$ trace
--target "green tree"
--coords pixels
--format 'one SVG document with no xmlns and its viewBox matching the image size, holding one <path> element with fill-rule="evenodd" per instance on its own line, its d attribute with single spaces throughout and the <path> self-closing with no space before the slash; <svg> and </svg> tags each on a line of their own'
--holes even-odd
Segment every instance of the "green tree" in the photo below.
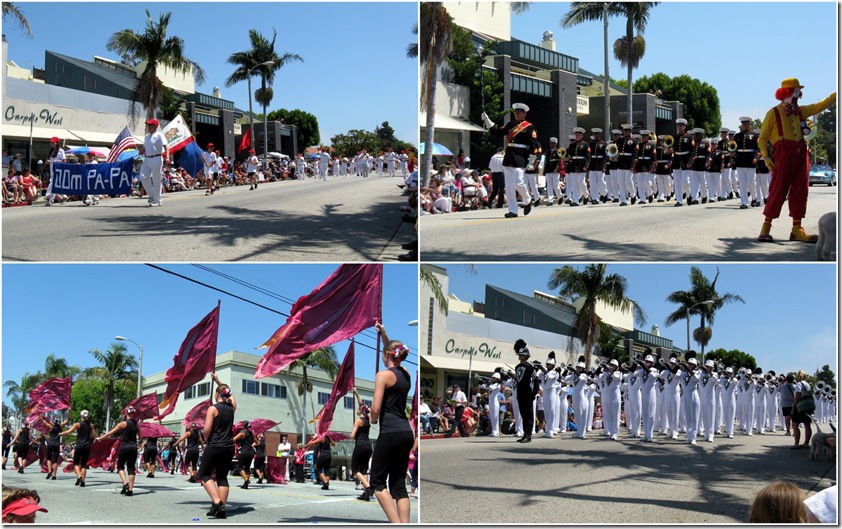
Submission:
<svg viewBox="0 0 842 529">
<path fill-rule="evenodd" d="M 96 378 L 102 380 L 104 384 L 102 395 L 103 407 L 105 411 L 105 429 L 111 429 L 111 413 L 116 401 L 117 395 L 122 391 L 129 391 L 136 396 L 137 386 L 138 363 L 134 356 L 127 353 L 127 346 L 122 343 L 112 343 L 105 352 L 95 349 L 91 350 L 90 354 L 102 365 L 89 368 L 83 372 L 82 377 L 86 379 Z"/>
<path fill-rule="evenodd" d="M 688 130 L 697 127 L 703 128 L 709 134 L 717 133 L 722 125 L 720 103 L 717 90 L 707 83 L 683 74 L 676 77 L 670 77 L 663 73 L 657 73 L 650 76 L 645 76 L 635 81 L 633 91 L 637 93 L 661 90 L 663 100 L 683 102 L 684 106 L 684 117 L 688 122 Z"/>
<path fill-rule="evenodd" d="M 407 51 L 406 52 L 407 58 L 413 59 L 418 57 L 418 42 L 416 37 L 415 41 L 410 43 L 407 47 Z M 417 36 L 419 32 L 418 24 L 416 23 L 413 28 L 412 34 Z"/>
<path fill-rule="evenodd" d="M 448 301 L 442 290 L 441 284 L 435 274 L 422 266 L 420 269 L 420 278 L 421 282 L 429 286 L 438 305 L 440 310 L 446 315 L 448 312 Z"/>
<path fill-rule="evenodd" d="M 159 100 L 159 109 L 157 113 L 159 118 L 170 121 L 180 114 L 182 104 L 186 103 L 186 98 L 175 94 L 175 92 L 170 88 L 166 86 L 162 87 L 161 96 Z"/>
<path fill-rule="evenodd" d="M 282 121 L 283 123 L 296 126 L 298 133 L 298 139 L 299 149 L 303 152 L 305 147 L 315 146 L 319 145 L 321 141 L 318 120 L 316 116 L 303 110 L 297 109 L 289 110 L 282 108 L 268 113 L 268 121 Z"/>
<path fill-rule="evenodd" d="M 25 372 L 21 378 L 20 382 L 9 380 L 4 383 L 4 387 L 7 389 L 6 396 L 10 401 L 16 417 L 19 419 L 23 419 L 27 407 L 29 403 L 29 394 L 40 382 L 40 373 L 32 374 Z"/>
<path fill-rule="evenodd" d="M 420 19 L 419 58 L 422 70 L 421 74 L 420 107 L 421 111 L 427 113 L 424 140 L 427 147 L 420 163 L 421 186 L 426 186 L 429 180 L 430 170 L 432 166 L 432 146 L 434 142 L 435 120 L 435 97 L 438 78 L 438 66 L 445 60 L 452 50 L 451 18 L 441 2 L 422 2 L 420 6 Z"/>
<path fill-rule="evenodd" d="M 79 421 L 81 410 L 89 410 L 90 418 L 98 433 L 104 432 L 107 418 L 107 411 L 104 405 L 103 396 L 106 390 L 106 381 L 95 377 L 87 378 L 82 377 L 74 383 L 71 395 L 72 421 Z M 136 390 L 131 384 L 117 384 L 114 388 L 114 400 L 113 405 L 114 409 L 121 410 L 130 402 L 136 398 Z"/>
<path fill-rule="evenodd" d="M 820 157 L 833 167 L 837 167 L 837 150 L 836 143 L 837 139 L 836 118 L 836 103 L 816 117 L 816 122 L 819 128 L 815 140 L 810 144 L 815 146 L 817 158 Z"/>
<path fill-rule="evenodd" d="M 272 86 L 276 72 L 289 62 L 294 61 L 304 62 L 298 54 L 286 53 L 279 55 L 275 49 L 275 44 L 277 32 L 273 27 L 273 35 L 271 42 L 258 31 L 254 29 L 249 29 L 249 38 L 251 46 L 250 50 L 232 53 L 226 62 L 238 66 L 226 81 L 226 86 L 230 87 L 239 82 L 246 80 L 251 76 L 260 75 L 261 84 L 254 94 L 255 100 L 263 106 L 263 115 L 267 115 L 266 109 L 274 96 Z"/>
<path fill-rule="evenodd" d="M 16 25 L 21 28 L 25 36 L 31 39 L 33 35 L 31 27 L 23 11 L 16 3 L 10 2 L 2 2 L 2 18 L 5 22 L 8 18 Z"/>
<path fill-rule="evenodd" d="M 736 349 L 726 350 L 722 348 L 718 348 L 707 353 L 703 357 L 705 360 L 712 359 L 723 363 L 726 367 L 731 366 L 735 371 L 743 366 L 753 370 L 757 368 L 757 364 L 756 360 L 752 355 Z"/>
<path fill-rule="evenodd" d="M 815 371 L 814 378 L 817 380 L 821 380 L 832 387 L 832 388 L 836 388 L 835 373 L 831 369 L 829 364 L 825 364 L 820 371 Z"/>
<path fill-rule="evenodd" d="M 58 358 L 52 352 L 45 358 L 45 366 L 43 374 L 41 374 L 41 381 L 45 381 L 54 378 L 58 378 L 75 377 L 81 373 L 81 369 L 77 366 L 69 364 L 65 358 Z"/>
<path fill-rule="evenodd" d="M 353 129 L 344 134 L 337 134 L 331 138 L 331 144 L 335 152 L 341 153 L 354 154 L 364 149 L 368 152 L 377 152 L 381 150 L 382 146 L 378 137 L 374 132 L 366 131 L 358 129 Z"/>
<path fill-rule="evenodd" d="M 131 29 L 124 29 L 115 33 L 109 38 L 106 48 L 122 55 L 136 58 L 147 63 L 131 94 L 131 103 L 138 103 L 146 110 L 146 119 L 153 118 L 159 102 L 163 85 L 156 72 L 161 65 L 174 72 L 186 74 L 193 73 L 196 83 L 202 85 L 205 79 L 205 72 L 197 63 L 187 58 L 184 53 L 185 47 L 183 39 L 177 36 L 167 37 L 166 33 L 172 13 L 161 14 L 156 23 L 147 8 L 146 12 L 147 19 L 144 33 L 138 33 Z M 136 104 L 130 104 L 129 115 L 134 126 L 137 116 Z"/>
<path fill-rule="evenodd" d="M 552 272 L 547 284 L 550 289 L 559 289 L 559 295 L 563 298 L 575 301 L 580 298 L 584 298 L 584 303 L 578 311 L 575 319 L 576 336 L 584 346 L 585 363 L 590 367 L 591 353 L 594 344 L 598 341 L 600 333 L 600 320 L 596 310 L 598 303 L 603 303 L 613 309 L 626 313 L 632 311 L 636 324 L 643 325 L 646 321 L 646 314 L 640 306 L 626 295 L 628 287 L 626 278 L 618 274 L 606 274 L 607 264 L 590 264 L 579 270 L 568 264 Z M 568 348 L 572 347 L 572 340 L 569 341 Z"/>
<path fill-rule="evenodd" d="M 615 332 L 612 326 L 600 320 L 599 325 L 599 335 L 597 343 L 599 354 L 610 359 L 617 359 L 621 365 L 629 360 L 628 354 L 619 341 L 623 338 Z"/>
<path fill-rule="evenodd" d="M 643 36 L 652 8 L 658 5 L 658 2 L 619 2 L 614 4 L 625 12 L 626 22 L 626 34 L 615 42 L 613 48 L 614 56 L 623 66 L 627 67 L 627 86 L 633 87 L 632 76 L 633 70 L 637 68 L 646 51 L 646 44 Z M 628 90 L 627 103 L 628 123 L 634 123 L 633 110 L 633 90 Z"/>
<path fill-rule="evenodd" d="M 334 379 L 339 369 L 339 364 L 335 350 L 331 345 L 327 347 L 320 348 L 294 361 L 287 369 L 291 372 L 296 369 L 302 369 L 302 379 L 298 386 L 298 393 L 302 398 L 302 440 L 306 439 L 307 430 L 306 409 L 306 403 L 307 393 L 311 393 L 313 388 L 308 379 L 307 368 L 313 368 L 318 369 L 327 373 L 331 379 Z"/>
<path fill-rule="evenodd" d="M 694 340 L 701 345 L 701 355 L 704 356 L 704 349 L 712 335 L 712 330 L 708 329 L 713 325 L 716 313 L 726 304 L 736 302 L 745 303 L 742 297 L 736 294 L 728 293 L 721 295 L 716 291 L 716 284 L 719 274 L 718 267 L 716 275 L 712 281 L 706 277 L 699 267 L 693 266 L 690 272 L 691 289 L 684 291 L 675 291 L 666 298 L 668 302 L 679 305 L 678 309 L 666 317 L 665 325 L 669 326 L 681 320 L 687 320 L 689 316 L 700 315 L 701 321 L 698 331 L 693 334 Z M 709 323 L 706 328 L 705 319 Z"/>
</svg>

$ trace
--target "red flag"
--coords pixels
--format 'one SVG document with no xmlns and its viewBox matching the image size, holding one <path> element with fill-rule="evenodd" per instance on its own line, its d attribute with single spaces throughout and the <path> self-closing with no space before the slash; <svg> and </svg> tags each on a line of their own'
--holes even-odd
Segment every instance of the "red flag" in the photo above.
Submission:
<svg viewBox="0 0 842 529">
<path fill-rule="evenodd" d="M 281 423 L 280 421 L 276 422 L 269 419 L 261 418 L 257 418 L 249 421 L 249 430 L 256 436 L 267 431 Z M 242 429 L 242 421 L 235 424 L 232 429 L 235 434 Z"/>
<path fill-rule="evenodd" d="M 72 382 L 71 377 L 57 378 L 50 379 L 40 384 L 29 393 L 30 402 L 28 409 L 34 413 L 46 413 L 44 412 L 66 409 L 70 407 L 70 398 Z"/>
<path fill-rule="evenodd" d="M 332 423 L 335 407 L 340 398 L 350 391 L 354 387 L 355 375 L 355 353 L 354 342 L 352 341 L 346 354 L 328 399 L 324 407 L 316 429 L 316 435 L 321 436 L 328 432 Z"/>
<path fill-rule="evenodd" d="M 189 428 L 191 422 L 195 422 L 198 427 L 203 429 L 207 412 L 207 411 L 211 405 L 211 400 L 206 400 L 201 402 L 188 411 L 183 420 L 183 425 L 187 428 Z"/>
<path fill-rule="evenodd" d="M 251 145 L 251 128 L 243 135 L 238 151 L 240 153 Z"/>
<path fill-rule="evenodd" d="M 126 411 L 129 406 L 133 406 L 135 409 L 134 419 L 138 421 L 153 418 L 158 414 L 158 397 L 157 390 L 151 393 L 137 398 L 130 402 L 122 412 L 124 416 Z"/>
<path fill-rule="evenodd" d="M 415 393 L 412 399 L 410 418 L 410 422 L 414 432 L 417 436 L 418 418 L 419 394 L 419 386 L 417 378 L 416 383 Z"/>
<path fill-rule="evenodd" d="M 362 265 L 342 264 L 325 281 L 309 294 L 300 298 L 293 306 L 287 321 L 263 346 L 270 349 L 259 362 L 255 375 L 256 379 L 271 376 L 283 370 L 300 357 L 319 348 L 328 346 L 351 337 L 381 320 L 382 264 L 366 264 Z"/>
<path fill-rule="evenodd" d="M 156 438 L 167 437 L 178 437 L 175 433 L 162 425 L 151 422 L 139 422 L 139 428 L 140 436 L 145 438 L 148 437 Z"/>
<path fill-rule="evenodd" d="M 167 386 L 157 419 L 160 419 L 173 412 L 178 398 L 178 394 L 201 380 L 214 369 L 216 360 L 220 305 L 219 301 L 217 306 L 189 331 L 174 359 L 174 366 L 167 371 L 165 378 Z"/>
</svg>

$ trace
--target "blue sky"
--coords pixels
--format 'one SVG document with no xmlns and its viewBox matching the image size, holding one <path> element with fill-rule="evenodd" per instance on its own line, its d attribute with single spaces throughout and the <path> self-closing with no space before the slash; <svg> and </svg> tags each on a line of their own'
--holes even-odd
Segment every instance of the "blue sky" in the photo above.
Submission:
<svg viewBox="0 0 842 529">
<path fill-rule="evenodd" d="M 784 372 L 802 369 L 811 372 L 827 363 L 837 374 L 837 270 L 835 265 L 815 264 L 700 264 L 703 273 L 712 280 L 719 267 L 718 292 L 739 294 L 746 302 L 727 304 L 717 312 L 712 338 L 706 350 L 720 348 L 737 349 L 753 355 L 761 368 Z M 664 324 L 665 317 L 676 309 L 676 305 L 664 301 L 671 292 L 690 288 L 689 274 L 692 264 L 609 264 L 607 271 L 625 276 L 628 281 L 628 296 L 639 303 L 647 314 L 649 321 L 640 329 L 649 332 L 653 324 L 657 324 L 663 337 L 671 339 L 681 348 L 686 347 L 686 324 L 683 320 L 669 327 Z M 551 293 L 547 285 L 551 272 L 560 265 L 529 264 L 525 265 L 476 265 L 476 276 L 463 264 L 445 264 L 450 280 L 450 291 L 463 301 L 483 301 L 486 283 L 531 296 L 534 290 Z M 691 320 L 691 330 L 699 325 L 698 316 Z M 698 345 L 691 343 L 691 347 L 698 351 Z"/>
<path fill-rule="evenodd" d="M 221 301 L 218 353 L 234 350 L 262 356 L 267 350 L 256 350 L 287 318 L 280 315 L 142 264 L 22 264 L 7 264 L 2 266 L 2 380 L 19 380 L 24 371 L 33 373 L 43 368 L 45 357 L 51 353 L 83 368 L 96 365 L 89 351 L 95 348 L 106 350 L 118 335 L 127 337 L 144 346 L 143 372 L 146 376 L 168 370 L 187 332 Z M 191 265 L 166 264 L 160 266 L 222 289 L 286 314 L 294 301 L 320 284 L 339 265 L 327 264 L 224 264 L 202 265 L 265 289 L 288 300 L 278 300 Z M 417 267 L 413 265 L 384 265 L 383 318 L 390 338 L 405 341 L 411 351 L 407 366 L 415 379 L 417 367 L 417 328 L 406 325 L 417 318 Z M 356 366 L 358 378 L 374 380 L 376 334 L 373 328 L 357 335 Z M 344 358 L 349 341 L 334 345 L 340 361 Z M 137 354 L 137 346 L 125 341 L 130 353 Z"/>
<path fill-rule="evenodd" d="M 662 72 L 671 77 L 687 74 L 717 88 L 724 125 L 737 130 L 740 116 L 747 115 L 762 119 L 766 111 L 777 103 L 773 94 L 784 78 L 797 77 L 805 87 L 802 104 L 817 102 L 836 90 L 838 75 L 837 3 L 833 2 L 663 2 L 652 10 L 644 36 L 647 46 L 639 67 L 633 73 L 633 79 Z M 544 31 L 549 30 L 554 34 L 558 51 L 579 58 L 580 67 L 596 74 L 603 74 L 603 26 L 601 22 L 587 22 L 569 29 L 561 29 L 560 21 L 569 8 L 569 3 L 534 2 L 530 10 L 521 15 L 512 15 L 512 37 L 536 44 L 540 43 Z M 614 41 L 625 34 L 625 20 L 609 18 L 609 48 L 613 46 Z M 609 49 L 609 74 L 612 79 L 627 79 L 626 70 L 613 57 L 613 51 Z M 784 23 L 794 32 L 764 36 L 765 28 L 783 28 Z"/>
<path fill-rule="evenodd" d="M 322 143 L 328 143 L 331 136 L 353 129 L 371 130 L 388 120 L 400 139 L 414 144 L 417 140 L 417 60 L 406 58 L 406 47 L 417 37 L 411 33 L 417 19 L 417 3 L 297 3 L 275 2 L 258 3 L 206 2 L 97 2 L 85 4 L 74 2 L 16 2 L 31 24 L 35 38 L 27 40 L 15 26 L 3 27 L 9 44 L 9 58 L 23 68 L 43 68 L 45 49 L 89 61 L 96 55 L 119 61 L 119 56 L 106 50 L 107 39 L 115 32 L 127 28 L 142 32 L 146 19 L 144 11 L 148 6 L 155 21 L 163 12 L 172 11 L 168 34 L 184 38 L 187 57 L 195 61 L 206 71 L 207 81 L 196 90 L 210 95 L 217 85 L 224 99 L 233 100 L 238 108 L 248 110 L 247 83 L 243 82 L 228 88 L 224 82 L 235 68 L 226 62 L 231 53 L 249 49 L 248 29 L 256 29 L 271 39 L 273 26 L 279 31 L 275 50 L 299 54 L 305 62 L 290 62 L 275 75 L 275 96 L 269 110 L 280 108 L 299 108 L 315 114 L 319 120 Z M 260 82 L 257 76 L 251 83 L 254 90 Z"/>
</svg>

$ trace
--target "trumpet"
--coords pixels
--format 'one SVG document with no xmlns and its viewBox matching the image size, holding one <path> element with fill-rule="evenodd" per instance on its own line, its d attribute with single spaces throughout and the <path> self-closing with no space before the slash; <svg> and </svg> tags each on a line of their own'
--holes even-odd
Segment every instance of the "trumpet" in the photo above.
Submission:
<svg viewBox="0 0 842 529">
<path fill-rule="evenodd" d="M 664 147 L 669 148 L 673 146 L 674 142 L 674 137 L 671 135 L 666 135 L 661 138 L 662 143 Z"/>
<path fill-rule="evenodd" d="M 805 126 L 809 129 L 809 133 L 803 136 L 805 141 L 809 141 L 815 138 L 817 134 L 818 130 L 816 124 L 810 119 L 805 119 Z"/>
<path fill-rule="evenodd" d="M 563 147 L 561 147 L 557 149 L 557 154 L 558 152 L 559 157 L 564 158 L 566 157 L 567 153 L 566 149 Z"/>
<path fill-rule="evenodd" d="M 605 148 L 605 152 L 611 161 L 617 161 L 619 156 L 619 149 L 615 143 L 608 143 Z"/>
<path fill-rule="evenodd" d="M 737 145 L 736 141 L 732 140 L 729 140 L 727 144 L 727 151 L 732 153 L 736 151 L 737 149 Z"/>
</svg>

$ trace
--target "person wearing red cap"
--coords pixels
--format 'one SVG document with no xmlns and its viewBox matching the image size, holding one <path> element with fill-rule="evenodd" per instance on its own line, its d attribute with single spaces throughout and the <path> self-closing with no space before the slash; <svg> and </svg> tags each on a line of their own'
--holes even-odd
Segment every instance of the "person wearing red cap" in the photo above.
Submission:
<svg viewBox="0 0 842 529">
<path fill-rule="evenodd" d="M 774 242 L 770 234 L 773 220 L 779 217 L 784 201 L 788 201 L 790 216 L 793 222 L 789 240 L 816 243 L 818 239 L 817 235 L 808 235 L 800 224 L 806 213 L 809 178 L 809 154 L 804 137 L 810 132 L 805 118 L 818 114 L 836 103 L 836 91 L 820 102 L 799 107 L 798 100 L 802 95 L 803 85 L 795 78 L 788 78 L 783 80 L 780 88 L 776 91 L 775 96 L 781 102 L 767 112 L 764 118 L 757 143 L 766 165 L 772 173 L 768 200 L 763 212 L 765 217 L 758 240 L 762 242 Z M 773 146 L 774 156 L 769 152 L 769 143 Z"/>
<path fill-rule="evenodd" d="M 214 178 L 214 173 L 217 172 L 217 155 L 214 150 L 214 143 L 208 143 L 207 147 L 207 151 L 203 152 L 201 156 L 204 166 L 205 181 L 206 191 L 205 195 L 213 195 L 215 185 Z"/>
<path fill-rule="evenodd" d="M 159 123 L 157 119 L 152 118 L 145 122 L 147 130 L 141 152 L 144 158 L 140 171 L 141 183 L 149 195 L 149 203 L 151 207 L 162 206 L 161 198 L 162 176 L 163 166 L 169 155 L 166 138 L 158 129 Z"/>
<path fill-rule="evenodd" d="M 47 509 L 39 505 L 40 497 L 35 490 L 21 489 L 5 486 L 2 487 L 2 523 L 35 523 L 36 512 L 48 512 Z"/>
<path fill-rule="evenodd" d="M 250 185 L 250 190 L 256 189 L 258 184 L 257 179 L 257 171 L 259 164 L 259 160 L 256 153 L 255 149 L 249 149 L 249 155 L 246 161 L 247 173 Z"/>
<path fill-rule="evenodd" d="M 123 432 L 119 445 L 117 465 L 117 470 L 123 484 L 121 494 L 128 496 L 133 496 L 133 488 L 135 480 L 136 468 L 136 463 L 138 451 L 137 442 L 139 434 L 138 422 L 134 418 L 135 410 L 133 406 L 129 406 L 126 410 L 125 415 L 125 420 L 117 424 L 111 431 L 96 438 L 95 442 L 103 439 L 119 432 Z M 128 466 L 127 470 L 123 469 Z"/>
<path fill-rule="evenodd" d="M 57 137 L 51 137 L 50 142 L 51 146 L 48 160 L 49 162 L 49 181 L 46 193 L 46 206 L 51 206 L 57 196 L 61 205 L 67 202 L 68 197 L 65 195 L 57 195 L 52 192 L 53 184 L 53 178 L 54 164 L 61 163 L 65 163 L 66 157 L 64 150 L 60 146 L 61 140 Z"/>
<path fill-rule="evenodd" d="M 402 176 L 405 181 L 410 171 L 409 171 L 408 167 L 409 157 L 405 150 L 401 150 L 401 151 L 398 157 L 399 159 Z"/>
<path fill-rule="evenodd" d="M 323 181 L 328 181 L 327 174 L 328 170 L 330 161 L 330 156 L 327 152 L 326 148 L 322 146 L 319 158 L 319 172 L 321 177 Z"/>
</svg>

